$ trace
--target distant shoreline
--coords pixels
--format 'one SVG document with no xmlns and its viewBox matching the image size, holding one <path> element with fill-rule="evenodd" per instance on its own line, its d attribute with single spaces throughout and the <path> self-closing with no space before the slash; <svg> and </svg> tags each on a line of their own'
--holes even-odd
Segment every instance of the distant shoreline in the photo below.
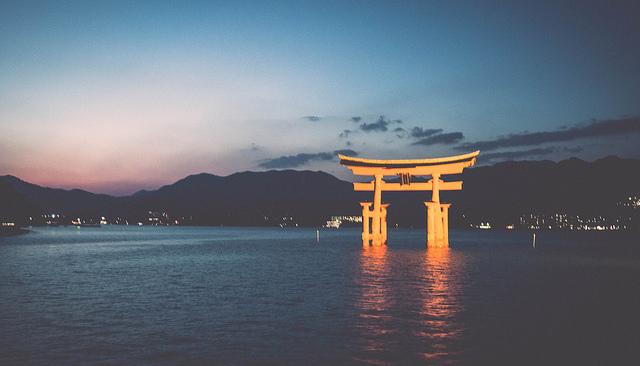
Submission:
<svg viewBox="0 0 640 366">
<path fill-rule="evenodd" d="M 19 235 L 26 234 L 30 232 L 30 230 L 18 227 L 0 227 L 0 237 L 5 237 Z"/>
</svg>

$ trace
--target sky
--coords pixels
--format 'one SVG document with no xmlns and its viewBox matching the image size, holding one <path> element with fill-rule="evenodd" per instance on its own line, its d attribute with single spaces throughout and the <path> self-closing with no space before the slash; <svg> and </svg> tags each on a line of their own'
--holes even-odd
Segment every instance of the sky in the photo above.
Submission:
<svg viewBox="0 0 640 366">
<path fill-rule="evenodd" d="M 336 152 L 372 158 L 415 158 L 453 155 L 480 149 L 480 165 L 507 160 L 562 160 L 573 156 L 590 161 L 610 155 L 640 159 L 640 3 L 628 1 L 447 2 L 303 1 L 286 2 L 144 1 L 14 2 L 0 0 L 0 175 L 10 174 L 35 184 L 119 195 L 130 194 L 141 189 L 154 189 L 200 171 L 224 176 L 244 170 L 291 169 L 322 170 L 348 180 L 351 174 L 337 163 Z"/>
</svg>

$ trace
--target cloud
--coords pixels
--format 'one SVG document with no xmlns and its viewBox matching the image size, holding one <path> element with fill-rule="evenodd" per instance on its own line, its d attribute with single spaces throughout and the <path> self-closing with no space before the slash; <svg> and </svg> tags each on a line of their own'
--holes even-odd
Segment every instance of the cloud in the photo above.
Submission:
<svg viewBox="0 0 640 366">
<path fill-rule="evenodd" d="M 391 124 L 401 124 L 403 120 L 398 120 L 400 119 L 390 121 L 381 115 L 375 122 L 368 123 L 364 123 L 360 124 L 359 128 L 363 131 L 368 132 L 384 132 L 388 131 L 388 126 Z"/>
<path fill-rule="evenodd" d="M 271 169 L 291 168 L 300 166 L 312 161 L 326 161 L 333 160 L 336 156 L 338 154 L 353 156 L 357 156 L 359 154 L 355 151 L 350 149 L 342 149 L 340 150 L 336 150 L 332 152 L 306 153 L 301 153 L 294 155 L 283 156 L 263 161 L 258 166 L 262 168 Z"/>
<path fill-rule="evenodd" d="M 344 129 L 339 135 L 340 138 L 349 138 L 353 131 L 349 129 Z"/>
<path fill-rule="evenodd" d="M 492 140 L 481 141 L 465 143 L 454 148 L 458 150 L 474 150 L 478 149 L 486 151 L 507 147 L 525 146 L 538 145 L 550 142 L 571 141 L 584 138 L 608 136 L 640 132 L 640 117 L 598 121 L 594 121 L 586 125 L 579 126 L 551 131 L 535 132 L 531 133 L 527 132 L 512 134 Z"/>
<path fill-rule="evenodd" d="M 362 119 L 362 117 L 358 116 L 354 116 L 350 118 L 351 121 L 355 123 L 359 123 Z"/>
<path fill-rule="evenodd" d="M 401 127 L 398 127 L 393 130 L 393 131 L 399 139 L 400 138 L 405 138 L 408 134 L 407 130 Z"/>
<path fill-rule="evenodd" d="M 453 144 L 458 142 L 464 138 L 464 135 L 460 132 L 453 132 L 447 133 L 439 134 L 422 139 L 415 142 L 411 145 L 423 145 L 428 146 L 438 144 Z"/>
<path fill-rule="evenodd" d="M 431 136 L 440 133 L 444 130 L 440 129 L 424 129 L 421 127 L 413 127 L 410 133 L 411 137 L 418 138 L 423 138 Z"/>
<path fill-rule="evenodd" d="M 390 122 L 386 120 L 384 116 L 380 116 L 376 122 L 368 123 L 363 123 L 359 125 L 360 129 L 366 132 L 384 132 L 388 130 L 388 126 Z"/>
<path fill-rule="evenodd" d="M 312 122 L 316 122 L 321 120 L 322 118 L 323 117 L 316 116 L 310 115 L 312 116 L 306 116 L 302 117 L 302 118 Z"/>
<path fill-rule="evenodd" d="M 553 153 L 555 150 L 555 148 L 550 147 L 548 148 L 536 148 L 527 150 L 515 151 L 509 151 L 489 153 L 484 153 L 479 155 L 479 159 L 483 162 L 487 162 L 495 160 L 511 160 L 521 158 L 525 158 L 534 156 L 547 155 Z"/>
</svg>

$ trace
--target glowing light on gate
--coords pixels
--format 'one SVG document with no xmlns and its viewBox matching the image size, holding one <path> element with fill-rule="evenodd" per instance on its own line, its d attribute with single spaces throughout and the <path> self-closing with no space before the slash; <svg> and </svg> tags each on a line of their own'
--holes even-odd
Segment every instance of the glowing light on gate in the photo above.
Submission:
<svg viewBox="0 0 640 366">
<path fill-rule="evenodd" d="M 440 190 L 462 190 L 462 181 L 445 181 L 440 178 L 445 175 L 460 174 L 466 168 L 475 165 L 479 150 L 468 154 L 448 157 L 428 159 L 392 160 L 382 160 L 357 158 L 339 155 L 340 163 L 352 171 L 354 175 L 371 176 L 375 178 L 369 183 L 354 183 L 354 191 L 374 191 L 373 202 L 360 202 L 362 209 L 362 221 L 363 225 L 362 236 L 363 243 L 374 245 L 380 245 L 387 242 L 387 217 L 388 203 L 382 203 L 382 191 L 432 191 L 431 200 L 424 203 L 427 208 L 427 246 L 432 247 L 448 247 L 448 211 L 451 204 L 440 202 Z M 412 176 L 430 176 L 430 181 L 412 183 Z M 385 176 L 399 176 L 400 183 L 393 183 L 383 180 Z"/>
</svg>

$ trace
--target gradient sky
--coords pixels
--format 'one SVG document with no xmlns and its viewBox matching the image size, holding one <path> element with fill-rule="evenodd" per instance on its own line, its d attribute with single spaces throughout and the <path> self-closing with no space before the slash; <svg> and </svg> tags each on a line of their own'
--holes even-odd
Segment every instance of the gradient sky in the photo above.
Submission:
<svg viewBox="0 0 640 366">
<path fill-rule="evenodd" d="M 168 184 L 187 175 L 202 172 L 225 175 L 238 171 L 283 168 L 323 170 L 344 178 L 351 177 L 332 157 L 338 151 L 378 158 L 426 157 L 456 154 L 481 146 L 486 164 L 507 159 L 564 159 L 573 155 L 590 161 L 607 155 L 640 158 L 640 2 L 478 2 L 258 2 L 127 2 L 1 1 L 0 6 L 0 174 L 11 174 L 34 183 L 57 187 L 77 187 L 100 193 L 123 194 Z"/>
</svg>

